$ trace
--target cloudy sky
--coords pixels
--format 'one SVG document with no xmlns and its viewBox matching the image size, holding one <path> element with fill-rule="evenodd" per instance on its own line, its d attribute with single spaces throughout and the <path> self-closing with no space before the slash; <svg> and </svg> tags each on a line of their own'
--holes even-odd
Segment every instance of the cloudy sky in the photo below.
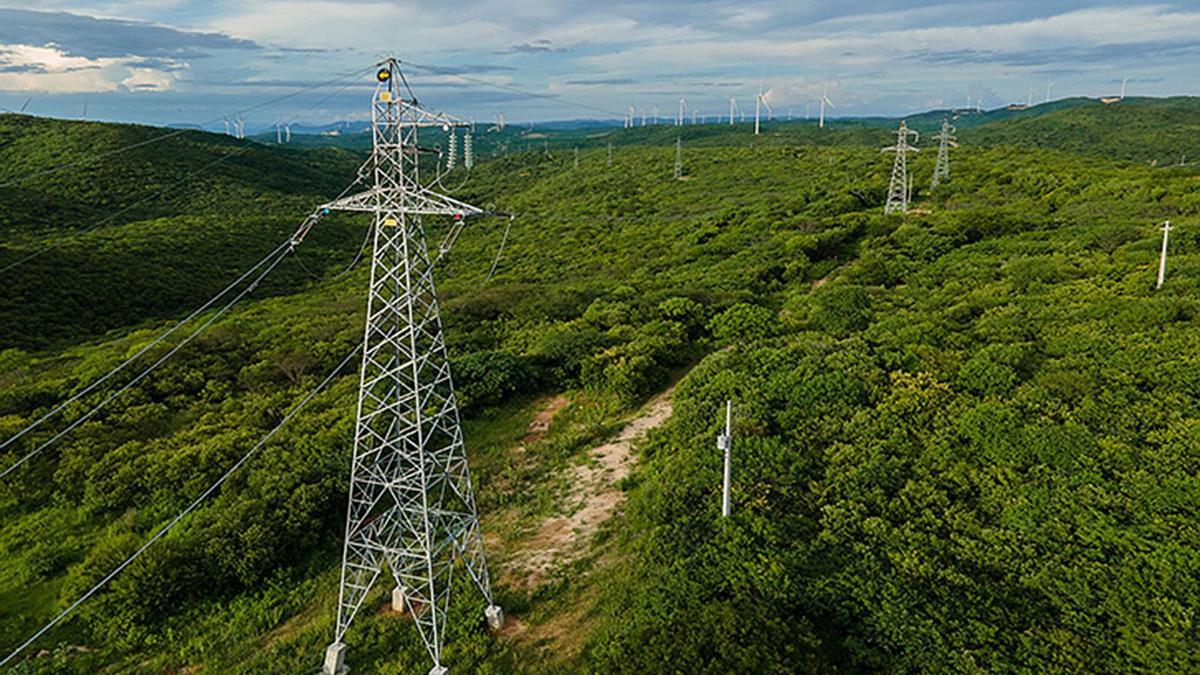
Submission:
<svg viewBox="0 0 1200 675">
<path fill-rule="evenodd" d="M 217 129 L 222 115 L 260 105 L 245 114 L 251 126 L 283 120 L 314 124 L 363 117 L 370 78 L 344 76 L 389 54 L 422 66 L 409 72 L 418 95 L 429 105 L 478 119 L 534 120 L 622 116 L 630 106 L 673 116 L 682 97 L 690 109 L 713 115 L 727 109 L 730 96 L 750 107 L 761 82 L 777 114 L 803 116 L 827 86 L 838 115 L 899 114 L 981 100 L 986 107 L 1044 97 L 1053 82 L 1052 97 L 1113 94 L 1128 77 L 1130 95 L 1191 94 L 1200 53 L 1200 5 L 1195 2 L 1071 2 L 1063 0 L 961 0 L 951 3 L 900 0 L 812 1 L 656 0 L 652 2 L 569 0 L 436 2 L 423 0 L 28 0 L 18 5 L 0 0 L 0 107 L 57 116 L 98 119 L 161 123 L 204 123 Z M 275 105 L 262 103 L 296 93 Z"/>
</svg>

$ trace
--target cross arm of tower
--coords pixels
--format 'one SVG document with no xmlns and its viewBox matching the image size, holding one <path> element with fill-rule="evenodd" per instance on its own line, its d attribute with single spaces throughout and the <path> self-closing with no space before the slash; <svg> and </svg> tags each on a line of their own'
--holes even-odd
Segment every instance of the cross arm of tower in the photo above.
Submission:
<svg viewBox="0 0 1200 675">
<path fill-rule="evenodd" d="M 460 216 L 465 217 L 485 214 L 483 209 L 428 189 L 423 189 L 414 193 L 408 193 L 403 200 L 397 199 L 392 188 L 372 188 L 365 191 L 335 200 L 318 208 L 322 210 L 358 212 L 376 212 L 380 200 L 393 201 L 398 205 L 396 211 L 411 214 Z"/>
<path fill-rule="evenodd" d="M 440 112 L 429 111 L 413 102 L 405 102 L 406 113 L 412 114 L 411 118 L 406 120 L 406 124 L 424 127 L 468 127 L 472 126 L 471 122 L 463 118 Z"/>
</svg>

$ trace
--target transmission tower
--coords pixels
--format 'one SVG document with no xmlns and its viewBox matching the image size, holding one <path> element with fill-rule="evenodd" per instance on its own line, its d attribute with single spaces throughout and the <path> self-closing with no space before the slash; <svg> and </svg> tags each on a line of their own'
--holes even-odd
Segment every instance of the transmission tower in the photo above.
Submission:
<svg viewBox="0 0 1200 675">
<path fill-rule="evenodd" d="M 950 167 L 949 148 L 958 146 L 955 136 L 956 128 L 950 124 L 948 120 L 944 119 L 940 132 L 934 138 L 939 141 L 938 153 L 931 185 L 931 190 L 937 187 L 943 181 L 950 179 Z"/>
<path fill-rule="evenodd" d="M 459 226 L 466 217 L 483 214 L 481 209 L 435 192 L 421 182 L 422 155 L 431 152 L 418 144 L 418 131 L 427 128 L 469 127 L 469 122 L 422 109 L 406 83 L 395 59 L 381 62 L 372 102 L 373 151 L 367 165 L 374 184 L 364 192 L 335 201 L 321 208 L 374 214 L 373 247 L 354 447 L 335 639 L 326 652 L 323 672 L 329 675 L 344 671 L 345 634 L 386 563 L 394 581 L 392 608 L 410 612 L 434 665 L 430 675 L 446 673 L 441 661 L 453 570 L 458 559 L 487 601 L 486 618 L 493 629 L 503 625 L 503 612 L 493 601 L 436 293 L 422 220 L 426 216 L 449 216 Z"/>
<path fill-rule="evenodd" d="M 682 166 L 681 143 L 681 138 L 677 137 L 674 172 L 674 179 L 678 180 L 682 178 L 683 172 Z"/>
<path fill-rule="evenodd" d="M 895 157 L 885 210 L 885 214 L 899 213 L 907 213 L 910 199 L 910 194 L 907 166 L 907 152 L 918 152 L 918 149 L 910 146 L 908 140 L 911 134 L 914 143 L 919 140 L 919 132 L 907 128 L 906 123 L 902 121 L 897 133 L 898 140 L 895 146 L 884 148 L 883 152 L 895 152 Z"/>
</svg>

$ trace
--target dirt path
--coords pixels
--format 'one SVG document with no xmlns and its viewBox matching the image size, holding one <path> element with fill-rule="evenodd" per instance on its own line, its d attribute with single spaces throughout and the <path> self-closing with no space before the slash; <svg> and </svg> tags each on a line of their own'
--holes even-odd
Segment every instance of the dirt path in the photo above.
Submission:
<svg viewBox="0 0 1200 675">
<path fill-rule="evenodd" d="M 673 387 L 651 399 L 612 441 L 591 449 L 589 462 L 572 468 L 569 483 L 571 487 L 563 506 L 568 515 L 550 517 L 543 522 L 531 540 L 521 543 L 519 558 L 513 561 L 521 585 L 531 588 L 538 586 L 549 573 L 582 557 L 600 525 L 610 518 L 624 499 L 624 494 L 619 487 L 620 482 L 628 476 L 635 460 L 632 452 L 634 445 L 644 439 L 648 431 L 661 425 L 671 415 Z"/>
</svg>

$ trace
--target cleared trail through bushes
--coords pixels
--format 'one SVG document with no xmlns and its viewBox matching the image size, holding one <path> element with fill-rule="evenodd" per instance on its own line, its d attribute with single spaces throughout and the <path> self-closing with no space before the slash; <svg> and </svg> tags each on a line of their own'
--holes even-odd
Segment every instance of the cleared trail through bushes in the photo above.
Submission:
<svg viewBox="0 0 1200 675">
<path fill-rule="evenodd" d="M 555 569 L 570 564 L 584 555 L 599 527 L 613 515 L 624 499 L 620 484 L 629 474 L 635 461 L 633 447 L 645 438 L 648 432 L 664 423 L 672 414 L 673 385 L 647 402 L 614 438 L 589 450 L 589 461 L 571 468 L 570 489 L 563 504 L 565 515 L 557 515 L 544 520 L 533 537 L 521 545 L 522 553 L 517 563 L 525 571 L 521 576 L 526 587 L 536 587 Z"/>
</svg>

